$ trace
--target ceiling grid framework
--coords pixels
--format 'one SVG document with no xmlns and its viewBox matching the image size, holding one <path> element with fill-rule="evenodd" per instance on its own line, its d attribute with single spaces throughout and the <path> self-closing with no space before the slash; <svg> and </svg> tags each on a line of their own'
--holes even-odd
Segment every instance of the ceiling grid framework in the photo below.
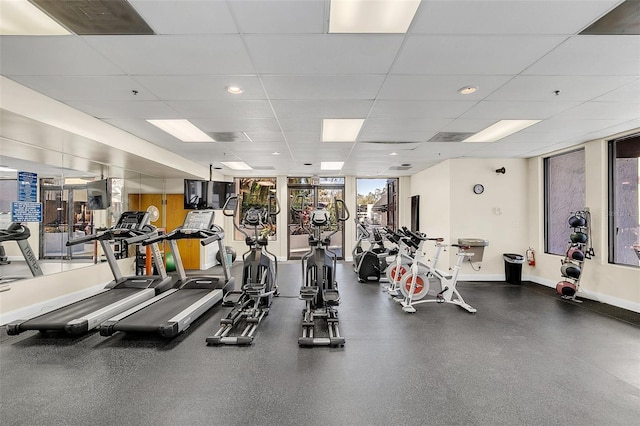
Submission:
<svg viewBox="0 0 640 426">
<path fill-rule="evenodd" d="M 449 158 L 526 158 L 640 127 L 640 35 L 583 35 L 579 34 L 623 2 L 619 0 L 525 0 L 503 1 L 422 0 L 406 34 L 341 34 L 329 33 L 330 0 L 128 0 L 155 35 L 60 35 L 52 36 L 0 35 L 0 75 L 204 167 L 225 161 L 243 161 L 257 170 L 238 172 L 223 168 L 227 175 L 285 175 L 336 174 L 320 170 L 320 161 L 345 161 L 340 174 L 362 176 L 400 176 L 413 174 Z M 503 119 L 542 120 L 531 127 L 492 143 L 430 142 L 439 133 L 475 133 Z M 188 119 L 206 134 L 235 133 L 246 136 L 230 142 L 182 142 L 147 123 L 148 119 Z M 322 119 L 360 118 L 365 120 L 355 143 L 322 143 Z M 225 88 L 232 83 L 244 88 L 243 94 L 231 95 Z M 480 88 L 474 93 L 462 96 L 457 90 L 468 85 Z M 108 163 L 104 150 L 96 150 L 95 162 Z M 409 170 L 393 169 L 408 162 Z"/>
</svg>

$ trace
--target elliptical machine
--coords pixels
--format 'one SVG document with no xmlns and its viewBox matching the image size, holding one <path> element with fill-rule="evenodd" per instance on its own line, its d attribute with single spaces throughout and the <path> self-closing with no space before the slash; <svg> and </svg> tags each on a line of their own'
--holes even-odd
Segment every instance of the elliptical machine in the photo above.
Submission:
<svg viewBox="0 0 640 426">
<path fill-rule="evenodd" d="M 215 334 L 206 339 L 207 344 L 248 345 L 252 344 L 256 330 L 263 318 L 268 315 L 273 297 L 278 296 L 277 277 L 277 257 L 267 250 L 268 239 L 260 236 L 260 231 L 274 225 L 273 218 L 280 213 L 280 207 L 275 195 L 270 195 L 267 202 L 267 207 L 259 206 L 252 206 L 244 214 L 241 221 L 237 223 L 242 203 L 239 196 L 235 195 L 228 198 L 223 207 L 223 215 L 233 217 L 234 227 L 245 236 L 245 242 L 250 249 L 243 255 L 243 277 L 240 291 L 228 291 L 223 300 L 223 306 L 232 306 L 233 308 L 226 317 L 221 320 L 221 327 Z M 253 236 L 249 235 L 246 228 L 253 228 Z M 237 330 L 242 330 L 238 335 Z"/>
<path fill-rule="evenodd" d="M 340 229 L 339 222 L 345 222 L 350 216 L 347 208 L 343 200 L 335 199 L 335 216 L 338 223 L 335 230 L 323 235 L 323 230 L 328 230 L 331 225 L 331 219 L 330 214 L 322 204 L 316 205 L 309 215 L 309 226 L 312 228 L 309 233 L 309 239 L 310 251 L 302 257 L 302 272 L 304 281 L 300 291 L 300 299 L 305 300 L 305 308 L 302 312 L 303 317 L 301 337 L 297 340 L 300 346 L 343 346 L 346 340 L 340 335 L 338 314 L 335 308 L 341 302 L 335 275 L 337 254 L 329 249 L 331 237 Z M 319 337 L 315 335 L 316 327 L 320 328 L 321 324 L 316 324 L 316 320 L 323 320 L 326 324 L 328 337 Z M 301 198 L 304 202 L 304 195 L 299 195 L 296 199 Z M 296 212 L 301 212 L 292 207 Z"/>
<path fill-rule="evenodd" d="M 384 244 L 384 239 L 378 228 L 374 228 L 370 232 L 365 225 L 356 219 L 356 226 L 358 239 L 353 251 L 354 270 L 358 277 L 358 282 L 378 282 L 385 279 L 384 272 L 388 266 L 387 258 L 397 254 L 397 249 L 387 249 Z M 367 239 L 370 246 L 365 250 L 362 246 L 362 242 Z"/>
</svg>

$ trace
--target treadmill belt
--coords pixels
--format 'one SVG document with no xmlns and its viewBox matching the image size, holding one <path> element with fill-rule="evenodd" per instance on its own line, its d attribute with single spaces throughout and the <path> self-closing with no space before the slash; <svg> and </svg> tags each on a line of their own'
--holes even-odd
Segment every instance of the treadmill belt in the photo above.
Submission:
<svg viewBox="0 0 640 426">
<path fill-rule="evenodd" d="M 141 291 L 140 289 L 130 288 L 120 288 L 109 290 L 95 295 L 34 318 L 22 324 L 23 329 L 48 330 L 54 330 L 63 329 L 67 323 L 75 319 L 81 318 L 109 305 L 115 303 Z"/>
<path fill-rule="evenodd" d="M 193 304 L 212 291 L 209 289 L 181 289 L 164 298 L 117 322 L 113 328 L 116 331 L 128 331 L 153 332 L 163 325 L 176 315 Z"/>
</svg>

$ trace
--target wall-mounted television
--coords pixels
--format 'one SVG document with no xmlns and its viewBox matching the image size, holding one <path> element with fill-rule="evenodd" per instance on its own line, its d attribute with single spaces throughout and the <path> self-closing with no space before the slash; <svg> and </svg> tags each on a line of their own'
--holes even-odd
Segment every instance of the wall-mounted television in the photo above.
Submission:
<svg viewBox="0 0 640 426">
<path fill-rule="evenodd" d="M 196 180 L 190 179 L 184 179 L 184 209 L 192 210 L 199 209 L 221 209 L 229 196 L 235 192 L 233 182 L 213 181 Z"/>
<path fill-rule="evenodd" d="M 87 205 L 90 210 L 98 210 L 107 209 L 111 204 L 111 198 L 112 194 L 111 187 L 111 180 L 109 179 L 96 180 L 98 181 L 89 182 L 86 184 L 87 190 Z"/>
</svg>

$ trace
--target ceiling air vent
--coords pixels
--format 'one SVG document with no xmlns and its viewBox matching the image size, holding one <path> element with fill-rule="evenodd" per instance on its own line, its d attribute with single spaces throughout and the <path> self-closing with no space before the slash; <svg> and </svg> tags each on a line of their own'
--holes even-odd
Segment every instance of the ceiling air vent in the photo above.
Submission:
<svg viewBox="0 0 640 426">
<path fill-rule="evenodd" d="M 155 33 L 131 5 L 125 0 L 29 0 L 72 32 L 79 35 L 152 35 Z"/>
<path fill-rule="evenodd" d="M 475 133 L 461 132 L 439 132 L 430 139 L 429 138 L 428 142 L 461 142 L 469 137 Z"/>
<path fill-rule="evenodd" d="M 250 142 L 245 133 L 243 132 L 208 132 L 207 134 L 213 138 L 217 142 Z"/>
<path fill-rule="evenodd" d="M 411 169 L 412 165 L 406 163 L 399 166 L 393 166 L 389 167 L 389 170 L 407 170 Z"/>
</svg>

